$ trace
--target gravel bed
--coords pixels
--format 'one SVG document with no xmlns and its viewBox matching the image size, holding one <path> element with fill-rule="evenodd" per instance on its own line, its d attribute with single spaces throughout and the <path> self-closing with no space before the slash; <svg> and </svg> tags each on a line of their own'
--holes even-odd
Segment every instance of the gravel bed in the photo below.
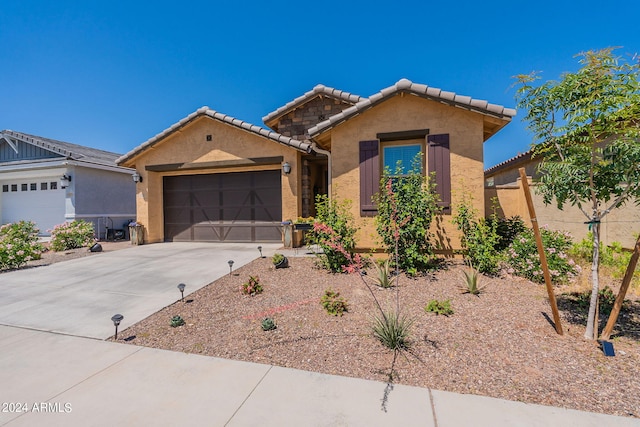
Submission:
<svg viewBox="0 0 640 427">
<path fill-rule="evenodd" d="M 516 277 L 480 278 L 486 292 L 478 296 L 461 293 L 459 287 L 464 281 L 460 265 L 451 264 L 434 274 L 416 279 L 400 276 L 398 288 L 382 289 L 372 285 L 373 293 L 383 306 L 394 306 L 398 294 L 402 312 L 413 319 L 410 349 L 399 354 L 394 363 L 394 354 L 371 335 L 371 320 L 377 309 L 371 293 L 357 275 L 331 274 L 316 268 L 312 258 L 291 258 L 287 269 L 274 269 L 269 259 L 261 258 L 245 266 L 176 302 L 119 334 L 119 342 L 326 373 L 430 388 L 631 417 L 640 417 L 640 383 L 636 377 L 640 363 L 640 303 L 636 300 L 630 303 L 614 342 L 617 357 L 605 357 L 596 342 L 584 340 L 584 315 L 568 297 L 559 296 L 565 335 L 559 336 L 549 320 L 552 316 L 544 287 Z M 348 312 L 342 317 L 331 316 L 319 305 L 320 298 L 327 288 L 339 291 L 348 302 Z M 455 314 L 448 317 L 425 312 L 424 308 L 431 299 L 450 300 Z M 259 276 L 265 292 L 255 296 L 242 295 L 239 288 L 251 275 Z M 266 332 L 261 329 L 261 320 L 267 315 L 275 320 L 278 329 Z M 178 314 L 186 321 L 185 325 L 173 328 L 169 320 Z M 372 282 L 372 270 L 366 280 Z"/>
</svg>

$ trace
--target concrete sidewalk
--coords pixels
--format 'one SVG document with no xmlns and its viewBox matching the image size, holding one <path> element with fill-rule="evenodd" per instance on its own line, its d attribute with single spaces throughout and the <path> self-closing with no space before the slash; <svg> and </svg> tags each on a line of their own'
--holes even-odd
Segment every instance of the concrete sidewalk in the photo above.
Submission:
<svg viewBox="0 0 640 427">
<path fill-rule="evenodd" d="M 176 285 L 185 282 L 187 295 L 229 273 L 228 260 L 234 260 L 234 270 L 259 257 L 257 244 L 229 243 L 163 243 L 138 246 L 58 263 L 49 266 L 18 270 L 0 274 L 0 325 L 17 326 L 72 335 L 104 339 L 114 334 L 114 328 L 110 318 L 117 313 L 124 315 L 121 330 L 147 317 L 179 299 L 180 293 Z M 263 253 L 267 256 L 271 255 L 282 245 L 262 243 Z"/>
<path fill-rule="evenodd" d="M 0 326 L 0 425 L 17 426 L 135 426 L 139 425 L 162 426 L 189 425 L 202 426 L 467 426 L 640 426 L 640 419 L 616 417 L 469 395 L 463 395 L 395 384 L 388 396 L 386 413 L 381 408 L 386 384 L 377 382 L 168 351 L 12 327 Z"/>
</svg>

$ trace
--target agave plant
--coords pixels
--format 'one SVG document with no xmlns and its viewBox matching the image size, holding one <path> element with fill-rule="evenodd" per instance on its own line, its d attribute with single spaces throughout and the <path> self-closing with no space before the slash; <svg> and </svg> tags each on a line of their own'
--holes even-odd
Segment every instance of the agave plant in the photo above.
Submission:
<svg viewBox="0 0 640 427">
<path fill-rule="evenodd" d="M 272 318 L 268 317 L 262 320 L 261 325 L 263 331 L 267 331 L 274 330 L 278 327 L 277 326 Z"/>
<path fill-rule="evenodd" d="M 459 286 L 463 293 L 468 293 L 474 295 L 478 295 L 484 291 L 484 287 L 478 287 L 478 278 L 479 274 L 478 271 L 473 268 L 473 266 L 470 266 L 470 271 L 462 270 L 463 274 L 465 278 L 465 283 L 463 286 Z"/>
<path fill-rule="evenodd" d="M 377 285 L 383 288 L 388 288 L 392 286 L 392 283 L 390 275 L 390 263 L 389 259 L 382 262 L 375 262 L 374 265 L 376 269 L 377 274 L 375 280 Z"/>
</svg>

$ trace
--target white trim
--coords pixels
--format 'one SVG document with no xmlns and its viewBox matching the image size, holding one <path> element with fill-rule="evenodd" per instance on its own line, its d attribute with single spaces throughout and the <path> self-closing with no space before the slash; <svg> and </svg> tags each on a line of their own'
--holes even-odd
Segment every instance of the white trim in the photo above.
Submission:
<svg viewBox="0 0 640 427">
<path fill-rule="evenodd" d="M 5 165 L 0 162 L 0 176 L 6 172 L 36 170 L 58 168 L 64 168 L 68 166 L 76 166 L 122 173 L 133 175 L 135 173 L 135 169 L 127 168 L 114 165 L 112 166 L 80 161 L 64 159 L 52 159 L 50 160 L 44 159 L 39 161 Z"/>
<path fill-rule="evenodd" d="M 91 168 L 96 169 L 129 174 L 132 175 L 135 173 L 135 169 L 118 166 L 114 165 L 114 166 L 105 165 L 88 162 L 85 162 L 73 160 L 67 160 L 63 162 L 63 165 L 75 166 Z"/>
<path fill-rule="evenodd" d="M 65 219 L 75 219 L 79 217 L 82 218 L 91 218 L 124 217 L 130 217 L 135 218 L 137 214 L 133 213 L 128 214 L 120 213 L 118 214 L 65 214 Z"/>
</svg>

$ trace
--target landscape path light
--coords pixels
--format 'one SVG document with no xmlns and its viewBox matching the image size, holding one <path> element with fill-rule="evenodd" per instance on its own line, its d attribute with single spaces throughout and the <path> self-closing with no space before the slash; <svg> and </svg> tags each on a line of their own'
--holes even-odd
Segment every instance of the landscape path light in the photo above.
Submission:
<svg viewBox="0 0 640 427">
<path fill-rule="evenodd" d="M 183 283 L 181 283 L 177 285 L 177 286 L 181 293 L 181 301 L 184 302 L 184 292 L 186 285 Z"/>
<path fill-rule="evenodd" d="M 229 276 L 230 275 L 232 274 L 232 270 L 234 262 L 233 260 L 229 260 L 228 263 L 230 270 Z"/>
<path fill-rule="evenodd" d="M 262 246 L 258 246 L 257 249 L 258 249 L 260 254 L 260 258 L 264 257 L 263 256 L 262 253 Z"/>
<path fill-rule="evenodd" d="M 118 327 L 123 319 L 124 318 L 123 315 L 119 314 L 115 314 L 111 319 L 112 320 L 115 327 L 115 340 L 117 340 Z"/>
</svg>

